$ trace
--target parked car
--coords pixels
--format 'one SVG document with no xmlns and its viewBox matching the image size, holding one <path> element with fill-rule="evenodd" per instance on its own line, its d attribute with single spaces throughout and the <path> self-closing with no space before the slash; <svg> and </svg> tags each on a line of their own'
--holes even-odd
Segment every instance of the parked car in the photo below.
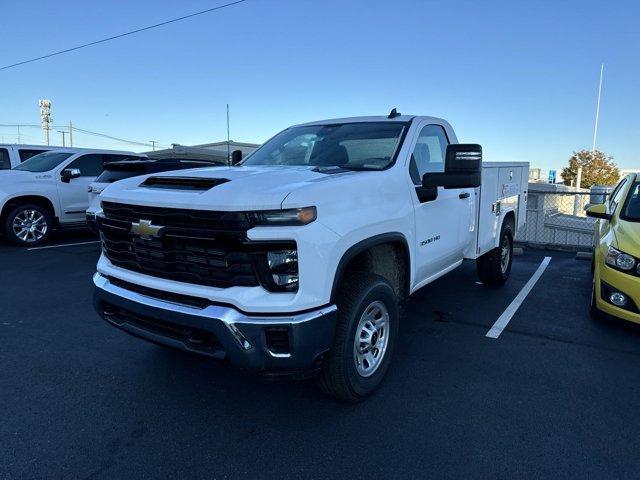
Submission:
<svg viewBox="0 0 640 480">
<path fill-rule="evenodd" d="M 598 219 L 595 230 L 594 239 L 593 272 L 593 285 L 591 299 L 591 311 L 594 316 L 609 315 L 640 324 L 640 174 L 630 174 L 621 181 L 614 190 L 605 204 L 594 205 L 587 209 L 587 215 Z"/>
<path fill-rule="evenodd" d="M 263 371 L 319 373 L 319 385 L 328 393 L 346 401 L 358 401 L 374 391 L 384 378 L 397 343 L 401 309 L 409 295 L 469 260 L 476 261 L 479 277 L 488 287 L 505 284 L 511 271 L 513 237 L 525 222 L 528 163 L 483 163 L 480 145 L 459 143 L 453 129 L 444 119 L 399 115 L 394 111 L 387 117 L 367 117 L 320 121 L 287 128 L 239 163 L 239 152 L 233 152 L 234 166 L 157 174 L 123 180 L 105 189 L 101 195 L 103 213 L 98 216 L 103 251 L 94 278 L 96 311 L 113 326 L 152 342 L 227 360 L 241 367 Z"/>
<path fill-rule="evenodd" d="M 226 164 L 209 161 L 175 158 L 128 160 L 112 162 L 105 164 L 103 172 L 88 186 L 89 206 L 86 212 L 86 216 L 87 226 L 95 233 L 97 233 L 96 216 L 101 210 L 99 196 L 102 191 L 109 185 L 117 181 L 145 174 L 176 170 L 181 170 L 195 168 L 205 168 L 224 165 Z"/>
<path fill-rule="evenodd" d="M 34 156 L 10 170 L 0 170 L 0 222 L 5 238 L 14 244 L 33 247 L 46 241 L 52 229 L 79 226 L 85 226 L 85 212 L 88 206 L 87 187 L 102 171 L 104 163 L 116 160 L 138 157 L 136 153 L 105 150 L 97 150 L 70 148 L 58 148 Z"/>
<path fill-rule="evenodd" d="M 8 170 L 17 166 L 21 163 L 38 154 L 55 149 L 61 148 L 59 147 L 54 147 L 38 145 L 12 144 L 0 144 L 0 170 Z"/>
</svg>

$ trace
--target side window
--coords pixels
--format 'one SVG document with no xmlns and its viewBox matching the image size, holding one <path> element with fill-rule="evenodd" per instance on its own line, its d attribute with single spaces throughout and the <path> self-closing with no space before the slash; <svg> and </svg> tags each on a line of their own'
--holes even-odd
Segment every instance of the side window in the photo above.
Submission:
<svg viewBox="0 0 640 480">
<path fill-rule="evenodd" d="M 88 154 L 77 158 L 65 167 L 66 169 L 74 168 L 79 169 L 82 177 L 97 177 L 103 170 L 103 160 L 101 154 Z"/>
<path fill-rule="evenodd" d="M 621 201 L 625 186 L 628 179 L 624 178 L 612 193 L 611 198 L 609 202 L 609 210 L 612 214 L 615 211 L 620 201 Z"/>
<path fill-rule="evenodd" d="M 21 162 L 23 162 L 29 159 L 34 156 L 47 151 L 46 149 L 20 149 L 19 152 L 19 157 Z"/>
<path fill-rule="evenodd" d="M 0 170 L 9 169 L 11 169 L 11 164 L 9 155 L 8 150 L 4 148 L 0 148 Z"/>
<path fill-rule="evenodd" d="M 420 185 L 423 174 L 431 172 L 444 172 L 446 149 L 449 142 L 443 128 L 438 125 L 427 125 L 421 130 L 414 148 L 413 155 L 410 166 L 410 174 L 415 185 Z"/>
</svg>

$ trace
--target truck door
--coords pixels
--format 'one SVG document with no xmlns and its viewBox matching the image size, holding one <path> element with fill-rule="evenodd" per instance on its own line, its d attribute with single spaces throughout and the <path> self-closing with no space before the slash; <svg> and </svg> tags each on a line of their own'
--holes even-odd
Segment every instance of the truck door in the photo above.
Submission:
<svg viewBox="0 0 640 480">
<path fill-rule="evenodd" d="M 61 222 L 80 222 L 85 220 L 85 212 L 89 205 L 87 188 L 103 170 L 103 160 L 101 154 L 86 154 L 80 156 L 69 162 L 66 162 L 59 170 L 55 179 L 59 193 L 61 217 Z M 61 172 L 65 169 L 80 169 L 80 177 L 74 178 L 67 182 L 63 182 L 61 178 Z"/>
<path fill-rule="evenodd" d="M 475 196 L 474 189 L 445 189 L 439 186 L 436 200 L 421 202 L 414 192 L 412 196 L 414 202 L 416 242 L 415 249 L 415 260 L 416 284 L 447 269 L 463 259 L 464 251 L 473 235 L 472 213 Z M 423 175 L 428 172 L 444 172 L 446 149 L 449 142 L 445 131 L 441 125 L 429 124 L 421 128 L 414 144 L 409 166 L 409 174 L 414 185 L 419 187 Z"/>
</svg>

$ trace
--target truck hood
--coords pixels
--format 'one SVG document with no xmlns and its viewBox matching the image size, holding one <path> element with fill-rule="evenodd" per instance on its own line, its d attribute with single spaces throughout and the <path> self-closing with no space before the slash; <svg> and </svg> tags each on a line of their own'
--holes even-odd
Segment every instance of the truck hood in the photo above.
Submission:
<svg viewBox="0 0 640 480">
<path fill-rule="evenodd" d="M 280 209 L 283 201 L 289 193 L 302 187 L 323 182 L 355 173 L 348 171 L 330 174 L 314 171 L 315 167 L 269 166 L 260 166 L 244 167 L 219 167 L 173 171 L 136 177 L 111 184 L 100 195 L 101 200 L 142 205 L 150 205 L 166 207 L 232 211 L 275 209 Z M 160 177 L 164 178 L 183 177 L 229 180 L 204 191 L 198 191 L 168 188 L 156 188 L 139 186 L 149 177 Z"/>
<path fill-rule="evenodd" d="M 51 172 L 46 172 L 38 173 L 16 170 L 0 170 L 0 191 L 13 191 L 20 185 L 26 183 L 31 183 L 41 181 L 49 181 L 53 177 Z M 33 184 L 37 186 L 37 183 Z"/>
<path fill-rule="evenodd" d="M 35 173 L 31 172 L 18 170 L 0 170 L 0 182 L 13 181 L 25 179 L 30 179 L 34 178 Z M 50 175 L 49 171 L 38 174 L 41 175 Z"/>
<path fill-rule="evenodd" d="M 640 257 L 640 224 L 619 219 L 614 230 L 617 246 L 618 249 L 633 256 Z"/>
</svg>

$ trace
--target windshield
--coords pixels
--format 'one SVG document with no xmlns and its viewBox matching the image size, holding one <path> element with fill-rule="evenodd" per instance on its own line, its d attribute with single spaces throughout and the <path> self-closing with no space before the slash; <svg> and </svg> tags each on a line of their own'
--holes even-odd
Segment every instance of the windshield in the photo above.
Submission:
<svg viewBox="0 0 640 480">
<path fill-rule="evenodd" d="M 632 187 L 623 210 L 621 217 L 626 220 L 640 222 L 640 183 L 636 182 Z"/>
<path fill-rule="evenodd" d="M 34 156 L 30 158 L 14 168 L 14 170 L 19 170 L 33 172 L 46 172 L 55 168 L 72 155 L 72 153 L 49 151 Z"/>
<path fill-rule="evenodd" d="M 241 165 L 259 165 L 321 166 L 325 167 L 336 166 L 347 169 L 360 170 L 382 170 L 392 163 L 406 125 L 402 123 L 390 122 L 373 122 L 369 123 L 353 123 L 294 127 L 286 130 L 275 136 L 247 158 Z"/>
</svg>

